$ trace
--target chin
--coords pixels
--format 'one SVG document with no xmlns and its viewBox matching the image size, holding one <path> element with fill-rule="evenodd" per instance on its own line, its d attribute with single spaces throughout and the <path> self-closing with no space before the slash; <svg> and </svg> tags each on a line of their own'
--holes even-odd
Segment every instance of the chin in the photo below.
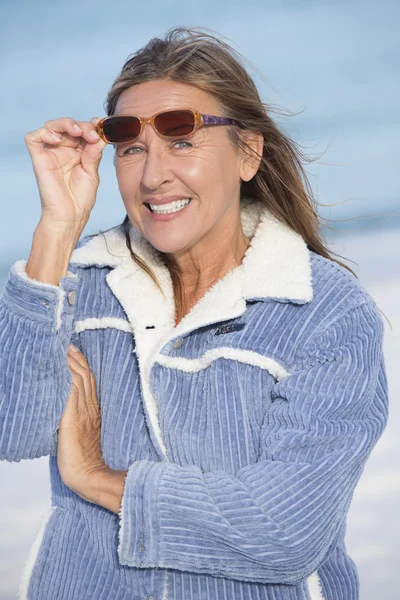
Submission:
<svg viewBox="0 0 400 600">
<path fill-rule="evenodd" d="M 176 254 L 188 249 L 195 245 L 195 240 L 189 239 L 185 236 L 177 236 L 172 238 L 169 236 L 156 235 L 158 236 L 146 236 L 146 238 L 151 245 L 157 250 L 162 253 L 169 254 Z"/>
</svg>

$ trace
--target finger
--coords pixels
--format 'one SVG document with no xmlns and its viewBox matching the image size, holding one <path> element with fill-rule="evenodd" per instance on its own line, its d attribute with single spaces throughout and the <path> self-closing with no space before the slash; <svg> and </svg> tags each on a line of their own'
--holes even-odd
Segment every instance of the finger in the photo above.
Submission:
<svg viewBox="0 0 400 600">
<path fill-rule="evenodd" d="M 82 378 L 85 378 L 89 380 L 90 374 L 91 372 L 89 367 L 84 365 L 80 362 L 70 354 L 68 354 L 67 358 L 69 367 L 71 368 L 74 373 Z"/>
<path fill-rule="evenodd" d="M 60 134 L 45 127 L 40 128 L 32 132 L 28 132 L 24 137 L 28 149 L 34 145 L 47 143 L 51 145 L 58 145 L 61 141 L 62 137 Z"/>
<path fill-rule="evenodd" d="M 36 156 L 40 152 L 45 153 L 48 146 L 52 147 L 56 147 L 61 145 L 65 145 L 65 141 L 69 145 L 78 146 L 80 142 L 80 136 L 83 134 L 81 130 L 69 133 L 65 132 L 65 131 L 61 133 L 47 127 L 42 127 L 26 134 L 24 138 L 27 148 L 31 156 L 33 156 L 33 151 Z"/>
<path fill-rule="evenodd" d="M 82 136 L 87 142 L 92 144 L 97 142 L 102 141 L 96 130 L 95 125 L 91 122 L 82 121 L 78 121 L 78 125 L 82 130 Z"/>
<path fill-rule="evenodd" d="M 92 398 L 93 402 L 97 404 L 98 407 L 97 391 L 96 380 L 96 379 L 93 373 L 91 371 L 91 378 L 90 378 L 92 389 Z"/>
<path fill-rule="evenodd" d="M 28 145 L 36 142 L 54 144 L 61 141 L 63 135 L 71 135 L 73 138 L 82 137 L 87 141 L 92 143 L 101 138 L 96 138 L 93 135 L 89 136 L 89 132 L 96 130 L 93 124 L 88 122 L 80 121 L 79 122 L 71 118 L 67 117 L 53 120 L 49 120 L 45 122 L 43 127 L 39 128 L 32 132 L 28 132 L 24 138 Z"/>
<path fill-rule="evenodd" d="M 79 389 L 76 383 L 73 378 L 71 385 L 71 387 L 70 396 L 77 401 L 79 393 Z"/>
<path fill-rule="evenodd" d="M 98 170 L 99 164 L 102 158 L 103 149 L 107 146 L 107 142 L 100 137 L 97 131 L 95 124 L 100 120 L 97 117 L 92 119 L 90 123 L 86 122 L 78 122 L 84 130 L 84 139 L 90 142 L 86 145 L 82 154 L 81 161 L 83 169 L 90 173 L 98 174 Z"/>
<path fill-rule="evenodd" d="M 84 121 L 78 121 L 71 118 L 63 118 L 59 119 L 46 121 L 45 126 L 51 133 L 53 136 L 69 134 L 75 137 L 82 137 L 87 142 L 91 144 L 98 143 L 101 139 L 96 130 L 94 125 L 90 122 Z"/>
<path fill-rule="evenodd" d="M 70 368 L 73 380 L 77 386 L 79 390 L 80 394 L 79 400 L 80 404 L 86 404 L 91 402 L 92 386 L 90 380 L 90 375 L 91 371 L 86 367 L 82 366 L 76 359 L 68 355 L 68 364 Z M 84 408 L 82 405 L 82 411 Z"/>
<path fill-rule="evenodd" d="M 75 372 L 73 377 L 79 392 L 77 402 L 77 410 L 82 415 L 86 415 L 92 423 L 91 427 L 95 429 L 98 425 L 98 420 L 100 416 L 100 412 L 96 397 L 95 384 L 93 386 L 94 375 L 92 374 L 87 378 L 82 376 Z"/>
<path fill-rule="evenodd" d="M 78 410 L 79 390 L 74 381 L 72 381 L 69 395 L 60 420 L 60 426 L 63 425 L 71 418 L 73 419 L 78 414 Z"/>
<path fill-rule="evenodd" d="M 66 133 L 72 135 L 70 136 L 78 137 L 82 135 L 82 129 L 79 123 L 75 119 L 68 117 L 63 118 L 59 118 L 54 120 L 49 120 L 44 123 L 44 127 L 52 132 L 57 133 L 61 135 Z"/>
<path fill-rule="evenodd" d="M 76 412 L 82 419 L 89 418 L 90 421 L 97 416 L 93 410 L 91 396 L 92 394 L 90 381 L 88 387 L 83 377 L 76 373 L 73 376 L 73 381 L 78 391 L 75 404 L 76 408 Z"/>
<path fill-rule="evenodd" d="M 92 123 L 94 127 L 96 132 L 98 132 L 98 124 L 102 119 L 99 117 L 93 117 L 90 122 Z M 100 137 L 99 135 L 100 139 L 102 139 L 101 137 Z M 101 140 L 103 141 L 105 140 Z"/>
<path fill-rule="evenodd" d="M 94 374 L 91 370 L 84 355 L 79 351 L 74 353 L 70 352 L 68 355 L 68 360 L 77 382 L 84 397 L 80 400 L 85 402 L 87 412 L 93 417 L 97 417 L 100 410 L 99 403 L 97 398 L 96 379 Z M 80 359 L 74 358 L 79 355 Z M 82 406 L 80 410 L 84 410 Z"/>
<path fill-rule="evenodd" d="M 71 360 L 71 364 L 79 374 L 84 377 L 91 377 L 96 378 L 95 377 L 84 354 L 77 349 L 73 351 L 73 348 L 77 348 L 71 343 L 68 348 L 68 360 L 72 359 Z"/>
<path fill-rule="evenodd" d="M 68 355 L 70 356 L 76 360 L 81 364 L 88 367 L 89 366 L 87 360 L 85 356 L 77 347 L 72 344 L 69 344 L 68 349 Z"/>
</svg>

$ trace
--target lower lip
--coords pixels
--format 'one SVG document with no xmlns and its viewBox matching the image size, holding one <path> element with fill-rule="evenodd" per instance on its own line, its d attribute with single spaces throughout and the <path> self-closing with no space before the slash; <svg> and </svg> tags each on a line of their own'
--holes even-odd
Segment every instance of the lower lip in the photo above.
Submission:
<svg viewBox="0 0 400 600">
<path fill-rule="evenodd" d="M 158 214 L 151 211 L 145 204 L 143 205 L 146 212 L 146 214 L 150 215 L 154 220 L 159 221 L 168 221 L 180 215 L 190 206 L 191 202 L 191 201 L 181 209 L 175 212 L 162 214 L 158 213 Z"/>
</svg>

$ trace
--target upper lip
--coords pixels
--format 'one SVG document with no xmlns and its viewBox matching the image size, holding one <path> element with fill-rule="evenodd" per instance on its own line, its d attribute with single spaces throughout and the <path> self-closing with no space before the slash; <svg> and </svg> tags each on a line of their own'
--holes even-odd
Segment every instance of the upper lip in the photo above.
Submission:
<svg viewBox="0 0 400 600">
<path fill-rule="evenodd" d="M 144 201 L 145 204 L 160 205 L 170 203 L 174 201 L 190 198 L 189 196 L 179 195 L 173 195 L 175 196 L 171 196 L 155 197 L 149 198 Z"/>
</svg>

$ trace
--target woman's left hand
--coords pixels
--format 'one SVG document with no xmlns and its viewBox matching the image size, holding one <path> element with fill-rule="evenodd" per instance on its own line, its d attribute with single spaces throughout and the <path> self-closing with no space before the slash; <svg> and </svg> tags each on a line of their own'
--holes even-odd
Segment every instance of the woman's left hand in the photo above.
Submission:
<svg viewBox="0 0 400 600">
<path fill-rule="evenodd" d="M 70 345 L 67 354 L 69 368 L 72 375 L 72 382 L 71 391 L 59 425 L 57 458 L 60 475 L 64 483 L 80 496 L 89 501 L 93 501 L 90 496 L 91 480 L 101 472 L 107 471 L 108 468 L 104 461 L 101 450 L 101 418 L 100 409 L 97 398 L 95 377 L 89 366 L 85 357 L 78 349 L 75 353 Z"/>
</svg>

